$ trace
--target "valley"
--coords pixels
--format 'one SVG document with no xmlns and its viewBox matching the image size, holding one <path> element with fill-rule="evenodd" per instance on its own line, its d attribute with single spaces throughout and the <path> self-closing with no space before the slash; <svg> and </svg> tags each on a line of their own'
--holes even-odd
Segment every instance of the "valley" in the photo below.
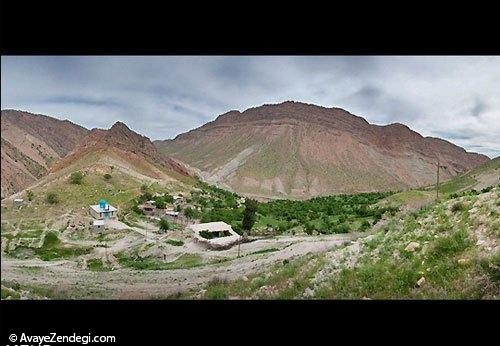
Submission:
<svg viewBox="0 0 500 346">
<path fill-rule="evenodd" d="M 353 213 L 339 214 L 339 209 L 356 210 L 367 202 L 366 194 L 331 197 L 333 201 L 346 200 L 337 204 L 336 215 L 345 215 L 347 229 L 336 232 L 335 221 L 309 231 L 305 223 L 280 225 L 288 213 L 298 210 L 313 210 L 318 200 L 259 203 L 255 225 L 245 242 L 225 250 L 209 250 L 192 240 L 190 233 L 181 225 L 171 222 L 167 231 L 161 230 L 156 219 L 134 212 L 143 195 L 168 193 L 152 183 L 145 189 L 137 186 L 138 200 L 123 209 L 124 216 L 110 222 L 105 233 L 95 233 L 84 226 L 91 218 L 76 210 L 52 219 L 20 218 L 15 215 L 23 210 L 2 209 L 2 299 L 230 299 L 367 299 L 424 298 L 497 299 L 499 290 L 498 274 L 500 191 L 500 161 L 496 159 L 490 164 L 443 184 L 441 200 L 435 201 L 435 191 L 423 189 L 379 195 L 372 203 L 373 209 L 383 211 L 382 215 L 363 229 Z M 242 211 L 238 203 L 241 197 L 221 189 L 199 182 L 184 192 L 185 200 L 184 208 L 200 209 L 188 223 L 228 217 L 240 219 Z M 496 184 L 479 190 L 472 189 L 492 174 L 497 176 Z M 462 181 L 468 177 L 470 185 L 465 187 Z M 322 232 L 323 227 L 329 227 L 333 232 Z M 274 226 L 269 217 L 276 218 Z M 325 218 L 319 215 L 318 223 Z"/>
<path fill-rule="evenodd" d="M 169 142 L 153 142 L 118 121 L 108 129 L 86 129 L 61 120 L 48 121 L 22 112 L 2 111 L 2 174 L 1 249 L 2 299 L 444 299 L 497 299 L 499 294 L 500 160 L 469 152 L 442 140 L 423 137 L 400 124 L 377 126 L 344 111 L 302 104 L 287 103 L 221 115 L 217 120 Z M 443 165 L 438 199 L 434 182 L 436 156 Z M 231 234 L 236 241 L 216 248 L 217 241 Z M 64 132 L 56 139 L 46 134 L 57 127 Z M 202 243 L 194 236 L 193 225 L 201 227 Z M 300 119 L 307 110 L 310 122 L 306 127 Z M 10 185 L 4 188 L 4 161 L 8 163 L 5 179 Z M 38 146 L 45 156 L 27 149 Z M 269 109 L 275 110 L 269 126 Z M 310 140 L 322 135 L 321 143 Z M 216 142 L 208 141 L 215 132 Z"/>
</svg>

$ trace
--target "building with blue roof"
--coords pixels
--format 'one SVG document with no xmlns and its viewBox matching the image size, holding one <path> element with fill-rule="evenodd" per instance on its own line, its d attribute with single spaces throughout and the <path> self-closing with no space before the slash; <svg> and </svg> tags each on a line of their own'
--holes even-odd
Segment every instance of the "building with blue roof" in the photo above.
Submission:
<svg viewBox="0 0 500 346">
<path fill-rule="evenodd" d="M 90 213 L 95 219 L 102 220 L 113 218 L 116 218 L 118 209 L 110 205 L 106 200 L 102 199 L 101 199 L 97 205 L 91 205 L 89 211 Z"/>
</svg>

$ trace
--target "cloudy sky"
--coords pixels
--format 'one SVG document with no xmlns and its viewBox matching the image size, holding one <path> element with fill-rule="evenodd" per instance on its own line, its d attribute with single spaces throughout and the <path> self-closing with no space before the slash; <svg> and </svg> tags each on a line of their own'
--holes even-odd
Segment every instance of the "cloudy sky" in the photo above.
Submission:
<svg viewBox="0 0 500 346">
<path fill-rule="evenodd" d="M 170 138 L 215 119 L 218 115 L 234 109 L 242 111 L 250 107 L 289 100 L 300 101 L 330 107 L 341 107 L 376 124 L 401 122 L 425 136 L 435 136 L 449 140 L 469 150 L 483 153 L 491 157 L 500 156 L 500 57 L 480 57 L 476 56 L 446 57 L 321 56 L 229 57 L 202 56 L 182 57 L 118 57 L 79 57 L 75 56 L 57 57 L 41 56 L 31 57 L 1 56 L 1 108 L 24 110 L 70 120 L 89 128 L 107 128 L 120 119 L 132 129 L 153 139 Z"/>
</svg>

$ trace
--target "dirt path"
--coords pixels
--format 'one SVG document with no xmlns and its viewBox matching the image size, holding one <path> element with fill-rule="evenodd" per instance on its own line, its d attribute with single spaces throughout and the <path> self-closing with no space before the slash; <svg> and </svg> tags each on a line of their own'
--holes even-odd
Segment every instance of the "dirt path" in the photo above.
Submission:
<svg viewBox="0 0 500 346">
<path fill-rule="evenodd" d="M 226 280 L 232 280 L 255 273 L 284 260 L 303 256 L 309 253 L 323 252 L 358 238 L 361 234 L 344 234 L 340 235 L 300 237 L 282 237 L 258 240 L 240 245 L 242 257 L 237 258 L 237 247 L 222 251 L 209 251 L 202 248 L 190 245 L 186 245 L 190 252 L 202 253 L 232 258 L 224 262 L 216 264 L 207 264 L 187 269 L 165 270 L 154 271 L 144 270 L 140 271 L 123 268 L 107 272 L 93 272 L 79 267 L 76 262 L 68 261 L 46 262 L 39 260 L 18 260 L 3 258 L 1 272 L 3 280 L 16 281 L 21 284 L 49 286 L 55 288 L 71 289 L 76 288 L 81 292 L 100 292 L 101 296 L 109 298 L 134 299 L 162 297 L 202 285 L 207 283 L 214 278 Z M 112 252 L 130 246 L 129 240 L 119 240 L 108 251 Z M 31 270 L 26 267 L 43 267 L 43 270 Z M 266 253 L 254 253 L 260 250 L 272 249 Z M 87 296 L 83 293 L 81 298 L 93 298 L 92 294 Z"/>
</svg>

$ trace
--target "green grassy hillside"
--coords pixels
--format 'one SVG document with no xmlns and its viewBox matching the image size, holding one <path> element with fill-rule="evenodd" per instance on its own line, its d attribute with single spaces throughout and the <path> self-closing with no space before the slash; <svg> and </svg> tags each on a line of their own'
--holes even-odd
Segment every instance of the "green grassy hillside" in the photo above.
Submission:
<svg viewBox="0 0 500 346">
<path fill-rule="evenodd" d="M 209 299 L 245 298 L 260 299 L 427 299 L 498 299 L 500 291 L 500 203 L 500 185 L 490 191 L 479 194 L 471 192 L 424 207 L 403 217 L 396 215 L 380 230 L 373 235 L 319 255 L 311 255 L 298 259 L 281 263 L 272 268 L 254 276 L 232 282 L 226 282 L 214 279 L 205 289 L 203 296 Z M 181 297 L 187 298 L 200 295 L 199 291 L 193 291 Z"/>
</svg>

